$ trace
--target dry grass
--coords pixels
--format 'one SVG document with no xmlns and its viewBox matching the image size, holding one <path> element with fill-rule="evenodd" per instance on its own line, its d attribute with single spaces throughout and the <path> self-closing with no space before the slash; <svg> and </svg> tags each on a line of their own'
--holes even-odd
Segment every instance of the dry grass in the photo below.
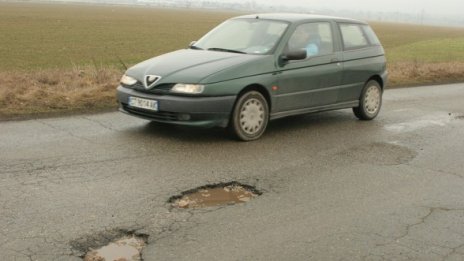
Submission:
<svg viewBox="0 0 464 261">
<path fill-rule="evenodd" d="M 90 66 L 76 67 L 70 69 L 50 69 L 26 72 L 0 72 L 0 120 L 57 114 L 83 112 L 91 112 L 115 109 L 117 105 L 115 94 L 115 88 L 118 84 L 119 79 L 123 72 L 119 69 Z M 414 86 L 424 84 L 435 84 L 455 82 L 464 82 L 464 62 L 423 63 L 417 62 L 397 62 L 389 64 L 389 87 Z"/>
<path fill-rule="evenodd" d="M 32 116 L 53 113 L 82 112 L 90 112 L 116 108 L 115 87 L 117 85 L 122 72 L 116 69 L 89 67 L 76 67 L 72 69 L 51 69 L 26 72 L 0 72 L 0 119 L 8 119 L 20 117 L 27 115 Z"/>
<path fill-rule="evenodd" d="M 449 83 L 464 82 L 464 62 L 449 62 L 427 63 L 412 61 L 414 62 L 397 62 L 388 64 L 389 78 L 389 87 L 395 87 L 416 86 L 426 84 L 438 84 Z"/>
</svg>

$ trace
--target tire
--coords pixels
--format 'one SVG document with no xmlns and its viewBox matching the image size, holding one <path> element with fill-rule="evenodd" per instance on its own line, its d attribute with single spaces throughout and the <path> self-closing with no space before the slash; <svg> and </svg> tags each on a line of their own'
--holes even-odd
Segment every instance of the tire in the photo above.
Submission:
<svg viewBox="0 0 464 261">
<path fill-rule="evenodd" d="M 239 97 L 234 107 L 229 124 L 229 130 L 234 137 L 242 141 L 251 141 L 260 138 L 266 129 L 269 119 L 269 107 L 267 101 L 262 94 L 256 91 L 249 91 Z"/>
<path fill-rule="evenodd" d="M 372 80 L 367 82 L 362 91 L 360 97 L 359 106 L 353 108 L 353 112 L 356 117 L 361 120 L 365 120 L 365 121 L 374 119 L 378 114 L 381 108 L 382 102 L 382 96 L 383 92 L 381 86 L 376 80 Z"/>
</svg>

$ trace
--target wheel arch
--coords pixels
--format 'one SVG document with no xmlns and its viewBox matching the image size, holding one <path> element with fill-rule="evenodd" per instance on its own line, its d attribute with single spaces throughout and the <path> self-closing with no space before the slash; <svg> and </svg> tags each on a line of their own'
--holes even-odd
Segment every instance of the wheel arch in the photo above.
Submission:
<svg viewBox="0 0 464 261">
<path fill-rule="evenodd" d="M 379 83 L 380 86 L 383 92 L 384 88 L 384 82 L 381 76 L 379 75 L 374 75 L 370 77 L 366 82 L 366 85 L 369 81 L 373 80 Z"/>
<path fill-rule="evenodd" d="M 270 93 L 269 92 L 263 85 L 259 84 L 251 84 L 245 87 L 238 93 L 236 101 L 234 105 L 234 108 L 238 99 L 240 97 L 247 92 L 252 91 L 256 91 L 262 94 L 266 100 L 268 104 L 269 114 L 271 111 L 272 105 Z"/>
</svg>

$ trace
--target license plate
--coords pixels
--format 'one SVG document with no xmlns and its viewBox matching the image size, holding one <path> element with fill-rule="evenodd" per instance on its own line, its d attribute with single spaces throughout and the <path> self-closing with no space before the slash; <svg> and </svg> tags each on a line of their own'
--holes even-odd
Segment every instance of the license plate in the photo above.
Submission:
<svg viewBox="0 0 464 261">
<path fill-rule="evenodd" d="M 145 99 L 136 97 L 129 97 L 129 106 L 139 108 L 155 111 L 158 111 L 158 101 L 154 100 Z"/>
</svg>

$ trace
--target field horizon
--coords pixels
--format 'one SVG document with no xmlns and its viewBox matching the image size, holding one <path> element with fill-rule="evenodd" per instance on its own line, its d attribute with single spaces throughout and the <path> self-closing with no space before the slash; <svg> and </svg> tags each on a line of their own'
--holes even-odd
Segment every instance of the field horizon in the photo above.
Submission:
<svg viewBox="0 0 464 261">
<path fill-rule="evenodd" d="M 4 40 L 0 46 L 0 120 L 25 115 L 36 115 L 57 112 L 91 111 L 116 108 L 114 95 L 119 78 L 127 67 L 152 57 L 168 52 L 187 47 L 190 42 L 197 39 L 221 22 L 240 13 L 235 12 L 203 10 L 144 8 L 137 6 L 118 6 L 104 5 L 15 3 L 0 2 L 0 32 Z M 369 22 L 385 47 L 389 72 L 389 88 L 434 84 L 464 82 L 464 28 L 378 22 Z"/>
</svg>

